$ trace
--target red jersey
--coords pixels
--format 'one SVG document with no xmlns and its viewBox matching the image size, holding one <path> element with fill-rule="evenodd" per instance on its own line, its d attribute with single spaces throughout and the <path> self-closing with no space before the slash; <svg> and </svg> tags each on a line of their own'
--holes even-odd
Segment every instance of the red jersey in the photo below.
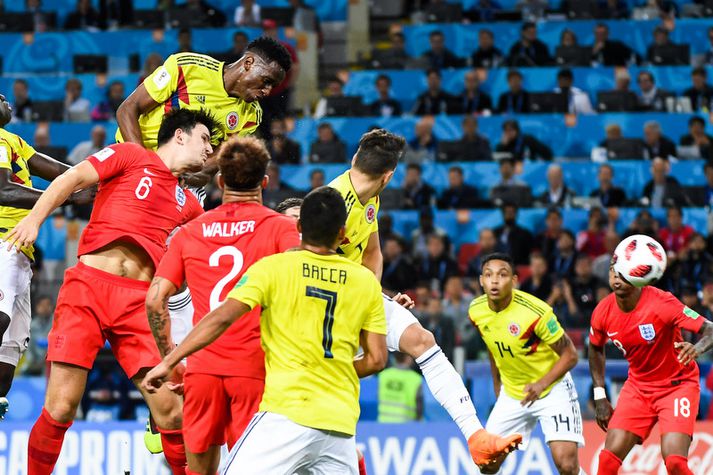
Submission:
<svg viewBox="0 0 713 475">
<path fill-rule="evenodd" d="M 671 251 L 677 253 L 687 246 L 692 236 L 695 232 L 691 226 L 683 225 L 676 233 L 669 228 L 664 228 L 659 231 L 659 240 L 667 251 Z"/>
<path fill-rule="evenodd" d="M 223 301 L 249 267 L 262 258 L 298 246 L 300 241 L 295 221 L 256 203 L 228 203 L 211 210 L 179 229 L 170 242 L 168 251 L 160 263 L 156 275 L 167 279 L 179 288 L 185 280 L 190 290 L 195 311 L 193 320 L 194 325 Z M 256 308 L 233 325 L 213 343 L 188 358 L 187 371 L 224 376 L 238 376 L 264 379 L 264 354 L 260 345 L 260 309 Z"/>
<path fill-rule="evenodd" d="M 655 386 L 667 385 L 676 380 L 689 380 L 698 382 L 699 370 L 696 362 L 683 366 L 678 362 L 674 342 L 682 342 L 681 328 L 697 333 L 704 323 L 704 317 L 684 305 L 670 293 L 648 286 L 642 289 L 641 295 L 636 307 L 632 312 L 626 313 L 619 308 L 614 294 L 610 294 L 599 303 L 592 314 L 590 334 L 590 340 L 593 345 L 602 347 L 609 338 L 623 353 L 629 364 L 628 378 L 634 383 Z"/>
<path fill-rule="evenodd" d="M 180 187 L 176 178 L 156 153 L 133 143 L 121 143 L 108 146 L 87 158 L 99 175 L 99 186 L 90 220 L 81 236 L 78 248 L 78 256 L 90 253 L 115 241 L 130 242 L 144 248 L 157 267 L 166 249 L 166 240 L 173 229 L 200 215 L 203 211 L 198 201 L 191 193 L 187 193 Z"/>
</svg>

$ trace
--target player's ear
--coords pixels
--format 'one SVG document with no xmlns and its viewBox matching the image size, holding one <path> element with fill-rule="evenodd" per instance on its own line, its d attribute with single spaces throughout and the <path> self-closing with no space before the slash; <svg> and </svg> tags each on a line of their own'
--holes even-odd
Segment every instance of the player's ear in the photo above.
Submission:
<svg viewBox="0 0 713 475">
<path fill-rule="evenodd" d="M 261 185 L 262 189 L 266 189 L 269 183 L 269 176 L 267 175 L 265 175 L 262 180 Z"/>
<path fill-rule="evenodd" d="M 479 277 L 479 282 L 482 289 L 484 289 L 484 281 L 483 276 L 481 271 L 481 275 Z"/>
<path fill-rule="evenodd" d="M 338 233 L 338 242 L 343 242 L 346 235 L 346 228 L 345 226 L 341 226 Z"/>
<path fill-rule="evenodd" d="M 217 175 L 217 184 L 220 190 L 223 191 L 225 188 L 225 181 L 223 176 L 222 173 L 218 172 Z"/>
<path fill-rule="evenodd" d="M 302 229 L 301 220 L 298 218 L 296 225 L 298 232 L 300 235 L 301 237 L 302 233 Z"/>
<path fill-rule="evenodd" d="M 356 153 L 355 153 L 351 161 L 351 167 L 355 167 L 356 157 L 357 157 Z"/>
<path fill-rule="evenodd" d="M 255 62 L 255 57 L 250 53 L 246 53 L 244 58 L 243 65 L 245 70 L 247 71 L 251 69 Z"/>
<path fill-rule="evenodd" d="M 393 170 L 384 174 L 383 180 L 384 185 L 388 184 L 392 178 L 394 174 L 394 170 Z"/>
<path fill-rule="evenodd" d="M 517 273 L 513 272 L 513 276 L 512 280 L 514 285 L 517 286 L 519 280 L 518 277 Z"/>
</svg>

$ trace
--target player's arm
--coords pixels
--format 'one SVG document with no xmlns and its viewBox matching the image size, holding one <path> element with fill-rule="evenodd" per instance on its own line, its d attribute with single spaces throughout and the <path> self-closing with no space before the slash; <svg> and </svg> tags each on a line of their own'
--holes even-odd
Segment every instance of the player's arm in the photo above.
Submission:
<svg viewBox="0 0 713 475">
<path fill-rule="evenodd" d="M 702 354 L 709 351 L 713 348 L 713 322 L 705 320 L 698 333 L 700 337 L 699 341 L 694 345 L 687 342 L 675 342 L 674 344 L 675 348 L 680 350 L 679 352 L 678 359 L 681 364 L 686 365 L 698 358 Z"/>
<path fill-rule="evenodd" d="M 537 382 L 526 385 L 524 389 L 525 397 L 521 402 L 522 405 L 530 405 L 538 399 L 543 391 L 565 375 L 570 370 L 577 364 L 578 356 L 574 345 L 566 333 L 563 333 L 561 337 L 549 346 L 558 354 L 559 358 L 550 370 Z"/>
<path fill-rule="evenodd" d="M 493 382 L 494 390 L 496 397 L 499 397 L 502 386 L 502 382 L 501 380 L 499 371 L 497 367 L 494 359 L 491 352 L 488 349 L 488 355 L 489 359 L 492 378 Z"/>
<path fill-rule="evenodd" d="M 384 334 L 376 333 L 365 330 L 362 330 L 360 334 L 360 344 L 364 352 L 363 357 L 358 359 L 354 360 L 354 367 L 359 378 L 362 378 L 377 373 L 385 368 L 388 358 L 388 352 L 386 344 L 386 339 Z"/>
<path fill-rule="evenodd" d="M 147 295 L 145 304 L 150 327 L 160 353 L 163 358 L 175 348 L 171 335 L 171 322 L 168 307 L 168 300 L 171 295 L 175 294 L 177 287 L 169 280 L 158 276 L 153 279 Z"/>
<path fill-rule="evenodd" d="M 588 353 L 589 367 L 595 393 L 594 397 L 595 413 L 596 421 L 600 428 L 606 432 L 613 412 L 611 404 L 606 397 L 604 390 L 606 384 L 605 377 L 606 355 L 605 357 L 604 345 L 600 346 L 593 343 L 590 338 L 588 349 Z"/>
<path fill-rule="evenodd" d="M 144 84 L 142 83 L 123 101 L 117 110 L 116 115 L 117 122 L 123 138 L 125 142 L 131 142 L 139 144 L 143 146 L 143 142 L 141 130 L 139 123 L 139 116 L 152 110 L 159 105 L 149 93 Z"/>
<path fill-rule="evenodd" d="M 378 232 L 373 232 L 369 237 L 366 248 L 364 251 L 362 259 L 362 264 L 373 272 L 379 282 L 381 281 L 383 269 L 383 257 L 380 246 L 380 242 Z"/>
<path fill-rule="evenodd" d="M 10 246 L 25 247 L 32 245 L 36 240 L 39 228 L 44 221 L 54 210 L 65 202 L 75 192 L 92 186 L 98 183 L 99 179 L 98 173 L 92 164 L 86 160 L 71 168 L 51 182 L 50 186 L 45 191 L 37 200 L 30 212 L 5 238 Z"/>
</svg>

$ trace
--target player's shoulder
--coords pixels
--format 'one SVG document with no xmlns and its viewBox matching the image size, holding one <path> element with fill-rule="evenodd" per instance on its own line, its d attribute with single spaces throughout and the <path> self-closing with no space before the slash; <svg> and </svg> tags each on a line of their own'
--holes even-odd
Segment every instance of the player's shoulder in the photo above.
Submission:
<svg viewBox="0 0 713 475">
<path fill-rule="evenodd" d="M 0 141 L 6 142 L 10 145 L 15 145 L 15 143 L 22 143 L 22 140 L 20 136 L 11 132 L 10 132 L 3 128 L 0 128 Z"/>
<path fill-rule="evenodd" d="M 476 320 L 488 314 L 492 313 L 488 305 L 487 295 L 484 294 L 480 296 L 473 299 L 470 304 L 468 313 L 472 320 Z"/>
<path fill-rule="evenodd" d="M 547 303 L 535 296 L 526 292 L 516 289 L 513 290 L 512 304 L 520 311 L 531 313 L 538 317 L 542 317 L 553 311 L 551 307 Z"/>
<path fill-rule="evenodd" d="M 328 186 L 335 189 L 340 192 L 344 196 L 349 191 L 351 187 L 351 183 L 349 177 L 349 172 L 348 170 L 335 178 L 330 182 L 329 182 Z"/>
<path fill-rule="evenodd" d="M 175 53 L 170 58 L 175 61 L 178 66 L 196 66 L 217 72 L 221 69 L 222 62 L 208 55 L 192 52 Z"/>
</svg>

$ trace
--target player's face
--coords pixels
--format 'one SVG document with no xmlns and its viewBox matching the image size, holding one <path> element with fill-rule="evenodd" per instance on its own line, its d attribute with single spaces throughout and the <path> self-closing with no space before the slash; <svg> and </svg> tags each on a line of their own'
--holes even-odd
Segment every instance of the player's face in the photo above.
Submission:
<svg viewBox="0 0 713 475">
<path fill-rule="evenodd" d="M 0 128 L 10 122 L 11 118 L 12 107 L 10 105 L 7 101 L 4 95 L 0 94 Z"/>
<path fill-rule="evenodd" d="M 300 209 L 302 209 L 298 206 L 294 206 L 296 207 L 289 208 L 285 210 L 283 214 L 288 217 L 292 218 L 296 220 L 299 220 L 300 216 Z"/>
<path fill-rule="evenodd" d="M 244 101 L 250 103 L 264 98 L 271 94 L 272 89 L 281 83 L 286 75 L 283 69 L 275 62 L 268 63 L 257 55 L 250 54 L 245 56 L 243 75 L 239 81 L 237 93 Z"/>
<path fill-rule="evenodd" d="M 208 128 L 202 124 L 197 124 L 190 134 L 183 134 L 184 153 L 184 158 L 186 162 L 184 166 L 187 171 L 196 172 L 201 170 L 206 160 L 213 150 L 210 140 L 211 138 Z"/>
<path fill-rule="evenodd" d="M 614 270 L 613 266 L 610 266 L 609 271 L 609 284 L 611 288 L 617 297 L 623 298 L 627 297 L 637 289 L 627 282 Z"/>
<path fill-rule="evenodd" d="M 515 279 L 512 268 L 507 262 L 498 260 L 490 260 L 484 267 L 480 278 L 480 282 L 489 300 L 498 301 L 507 298 L 511 295 Z"/>
</svg>

